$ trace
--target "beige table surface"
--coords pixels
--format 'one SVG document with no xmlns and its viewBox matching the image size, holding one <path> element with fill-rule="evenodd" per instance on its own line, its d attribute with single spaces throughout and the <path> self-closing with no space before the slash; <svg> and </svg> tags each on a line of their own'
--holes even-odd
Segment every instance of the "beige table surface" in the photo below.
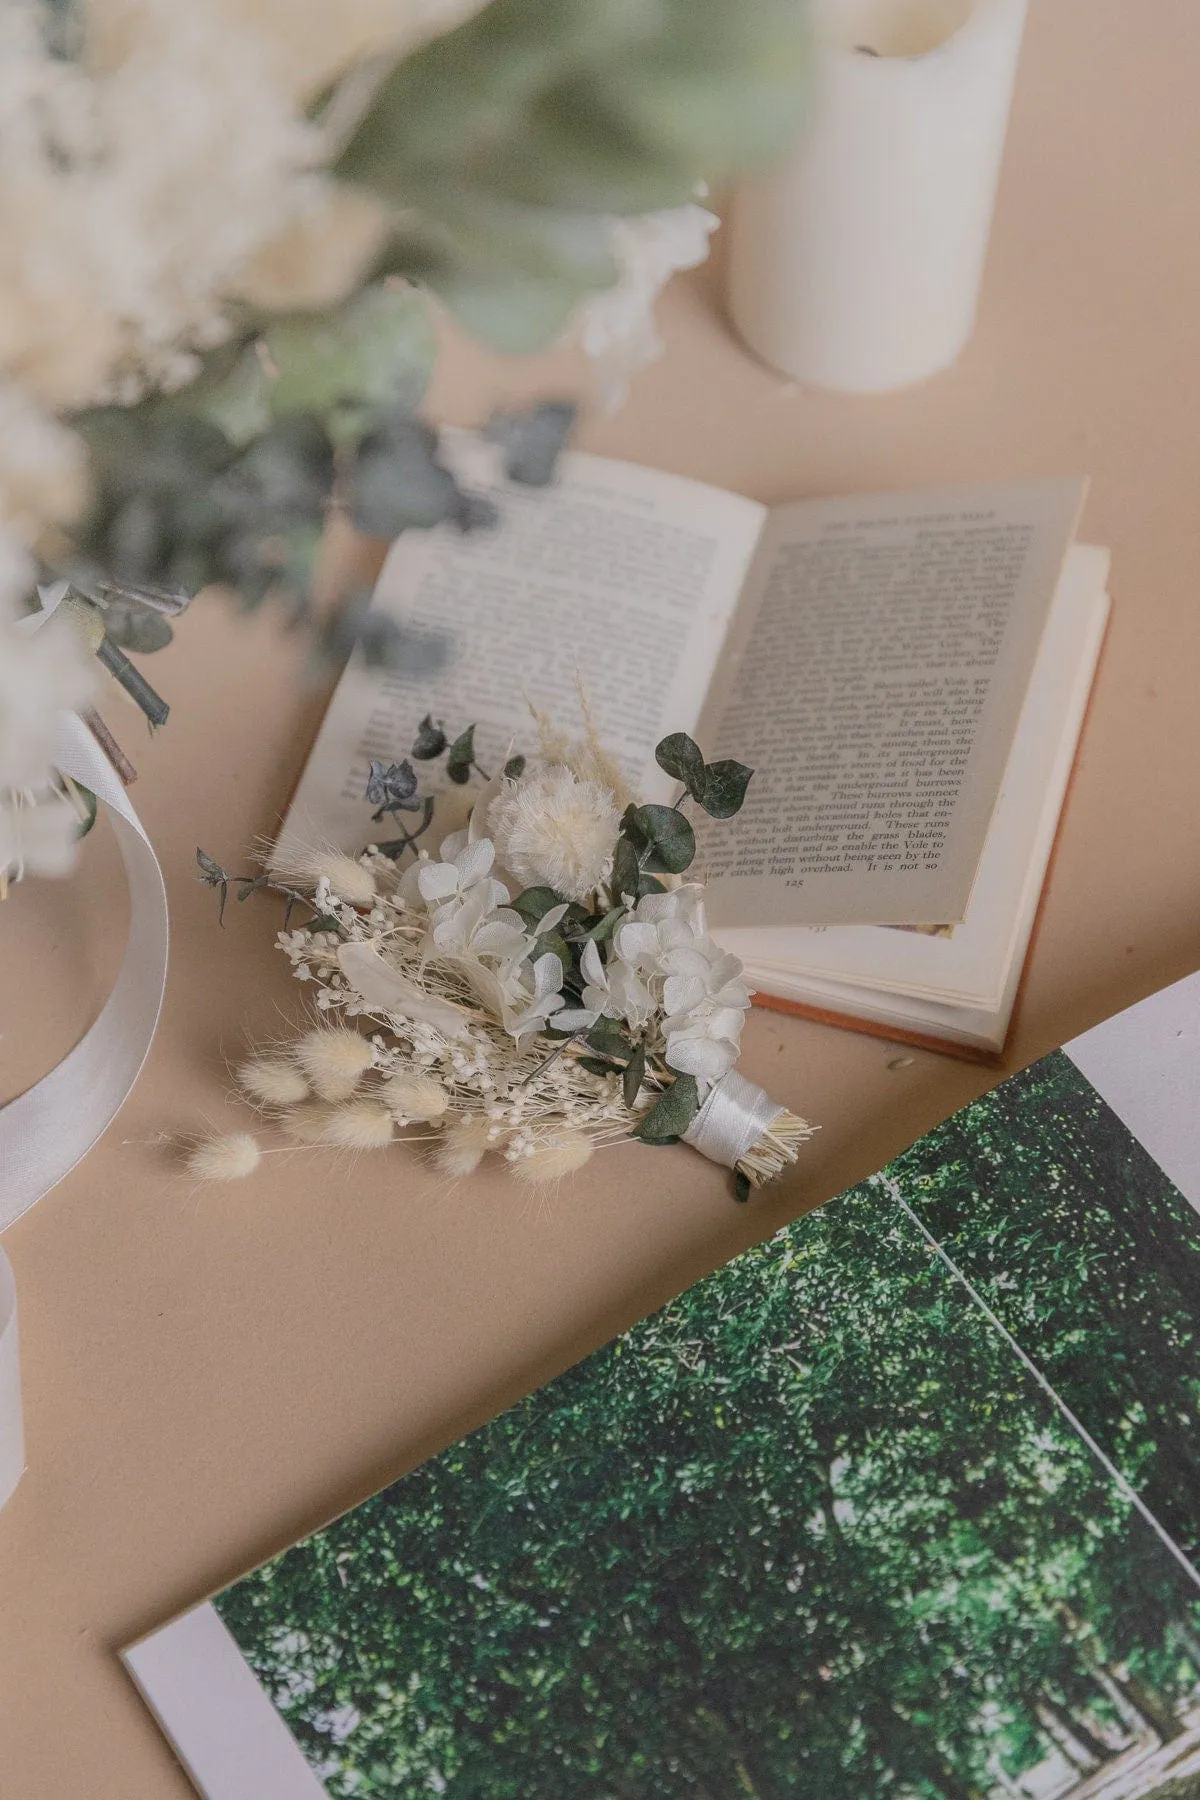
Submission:
<svg viewBox="0 0 1200 1800">
<path fill-rule="evenodd" d="M 199 608 L 151 671 L 176 710 L 155 744 L 138 743 L 137 803 L 158 847 L 173 898 L 173 962 L 163 1025 L 142 1083 L 98 1150 L 4 1238 L 20 1287 L 30 1472 L 0 1520 L 0 1793 L 4 1800 L 171 1800 L 191 1791 L 116 1663 L 113 1648 L 402 1471 L 754 1239 L 857 1179 L 987 1084 L 985 1072 L 922 1053 L 900 1068 L 881 1042 L 762 1013 L 747 1028 L 747 1072 L 823 1126 L 792 1181 L 746 1209 L 731 1205 L 722 1174 L 685 1150 L 617 1149 L 541 1208 L 497 1175 L 449 1188 L 403 1149 L 352 1168 L 320 1154 L 281 1155 L 245 1187 L 196 1192 L 155 1137 L 227 1117 L 224 1060 L 270 1032 L 299 995 L 273 951 L 267 907 L 238 909 L 219 934 L 211 895 L 193 881 L 193 845 L 231 859 L 274 824 L 304 757 L 321 705 L 297 688 L 297 649 L 213 606 Z M 1114 618 L 1010 1059 L 1014 1067 L 1200 963 L 1200 12 L 1190 0 L 1033 0 L 979 330 L 958 367 L 920 390 L 874 401 L 789 392 L 738 349 L 722 324 L 711 270 L 678 284 L 662 311 L 669 349 L 618 417 L 587 423 L 583 444 L 739 489 L 760 499 L 1086 471 L 1093 477 L 1084 535 L 1113 547 Z M 94 841 L 74 882 L 25 886 L 0 914 L 0 1094 L 13 1094 L 60 1055 L 100 1002 L 124 928 L 111 844 Z M 438 415 L 467 423 L 518 391 L 578 386 L 574 360 L 507 366 L 452 343 L 432 397 Z"/>
</svg>

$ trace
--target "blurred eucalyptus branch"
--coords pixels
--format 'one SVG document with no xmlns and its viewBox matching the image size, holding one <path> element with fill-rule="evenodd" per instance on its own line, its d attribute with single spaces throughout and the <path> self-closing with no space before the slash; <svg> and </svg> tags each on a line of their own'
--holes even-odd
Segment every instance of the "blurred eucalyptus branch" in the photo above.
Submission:
<svg viewBox="0 0 1200 1800">
<path fill-rule="evenodd" d="M 277 600 L 289 625 L 311 630 L 319 656 L 339 656 L 356 640 L 376 659 L 431 654 L 373 617 L 358 593 L 329 615 L 314 600 L 315 557 L 332 507 L 373 538 L 449 523 L 466 532 L 491 523 L 491 504 L 460 486 L 419 411 L 435 355 L 431 299 L 493 349 L 534 352 L 577 324 L 590 351 L 611 359 L 610 392 L 655 349 L 648 313 L 666 275 L 701 258 L 713 223 L 696 198 L 783 146 L 803 107 L 806 40 L 803 0 L 347 0 L 328 12 L 273 0 L 5 0 L 0 20 L 0 622 L 36 581 L 64 581 L 104 633 L 106 666 L 155 711 L 127 660 L 169 642 L 173 619 L 201 587 L 224 586 L 248 609 Z M 549 482 L 573 409 L 551 401 L 492 427 L 510 477 Z"/>
</svg>

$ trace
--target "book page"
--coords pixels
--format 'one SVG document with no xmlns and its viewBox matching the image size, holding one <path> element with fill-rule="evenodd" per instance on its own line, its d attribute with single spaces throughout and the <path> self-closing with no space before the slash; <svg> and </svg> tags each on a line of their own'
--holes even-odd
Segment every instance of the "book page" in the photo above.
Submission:
<svg viewBox="0 0 1200 1800">
<path fill-rule="evenodd" d="M 961 1046 L 1002 1051 L 1022 974 L 1104 638 L 1109 605 L 1104 589 L 1109 553 L 1094 546 L 1076 546 L 1068 553 L 965 919 L 943 936 L 887 927 L 855 926 L 722 931 L 720 941 L 746 962 L 748 978 L 762 996 L 917 1033 Z"/>
<path fill-rule="evenodd" d="M 735 757 L 756 769 L 746 805 L 736 819 L 702 833 L 713 924 L 728 927 L 956 922 L 964 917 L 1052 599 L 1083 500 L 1080 481 L 1048 482 L 804 503 L 772 512 L 699 731 L 707 755 Z"/>
<path fill-rule="evenodd" d="M 407 533 L 392 546 L 373 601 L 412 630 L 444 639 L 446 658 L 433 672 L 368 670 L 356 655 L 339 684 L 288 814 L 282 837 L 311 841 L 316 834 L 352 851 L 370 839 L 373 829 L 363 796 L 370 760 L 398 761 L 408 754 L 420 718 L 431 712 L 452 736 L 474 722 L 479 763 L 492 773 L 515 735 L 526 747 L 533 741 L 532 704 L 572 737 L 581 729 L 579 693 L 581 686 L 600 734 L 644 799 L 670 799 L 676 789 L 653 761 L 654 746 L 668 731 L 693 729 L 765 519 L 765 509 L 753 501 L 682 478 L 576 452 L 565 455 L 554 487 L 536 490 L 498 479 L 490 451 L 468 434 L 446 434 L 461 477 L 500 507 L 499 526 L 464 536 L 451 526 Z"/>
</svg>

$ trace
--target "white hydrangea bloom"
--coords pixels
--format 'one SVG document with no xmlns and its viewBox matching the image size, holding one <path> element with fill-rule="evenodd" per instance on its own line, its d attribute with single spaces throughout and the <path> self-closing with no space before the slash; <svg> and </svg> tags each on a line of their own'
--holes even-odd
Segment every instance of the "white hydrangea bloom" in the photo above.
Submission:
<svg viewBox="0 0 1200 1800">
<path fill-rule="evenodd" d="M 454 834 L 443 843 L 438 861 L 430 860 L 416 864 L 416 886 L 427 907 L 438 917 L 438 909 L 461 900 L 475 888 L 482 888 L 487 904 L 492 907 L 505 905 L 510 898 L 507 887 L 490 876 L 496 854 L 495 846 L 489 838 L 458 842 L 466 834 Z"/>
<path fill-rule="evenodd" d="M 570 900 L 587 901 L 605 876 L 615 847 L 620 817 L 612 790 L 597 781 L 579 780 L 569 768 L 558 763 L 504 783 L 487 812 L 487 824 L 503 865 L 526 886 L 549 886 Z"/>
<path fill-rule="evenodd" d="M 538 933 L 559 923 L 565 908 L 555 907 L 539 922 L 538 931 L 529 933 L 520 914 L 508 906 L 509 890 L 491 875 L 496 848 L 487 837 L 472 841 L 464 830 L 444 839 L 437 859 L 421 858 L 405 873 L 400 895 L 408 908 L 423 903 L 431 917 L 424 941 L 424 956 L 461 979 L 475 998 L 519 1043 L 543 1028 L 547 1019 L 565 1005 L 561 992 L 565 972 L 558 956 L 548 952 L 532 961 Z"/>
<path fill-rule="evenodd" d="M 577 313 L 577 328 L 584 351 L 593 359 L 601 402 L 607 411 L 616 411 L 625 401 L 631 376 L 659 357 L 664 346 L 655 325 L 654 310 L 659 293 L 674 273 L 703 263 L 709 252 L 709 236 L 720 222 L 716 216 L 697 204 L 691 204 L 630 217 L 614 217 L 610 225 L 610 242 L 620 273 L 615 285 L 588 298 Z"/>
<path fill-rule="evenodd" d="M 614 956 L 606 968 L 595 941 L 588 941 L 581 958 L 581 971 L 585 980 L 581 1006 L 563 1012 L 557 1022 L 564 1030 L 581 1030 L 593 1025 L 600 1016 L 624 1020 L 633 1030 L 644 1026 L 655 1011 L 655 1001 L 648 986 L 634 966 Z"/>
<path fill-rule="evenodd" d="M 534 961 L 508 966 L 504 973 L 507 984 L 506 999 L 502 1011 L 502 1023 L 518 1043 L 544 1029 L 550 1017 L 564 1007 L 561 990 L 564 974 L 563 966 L 557 955 L 547 952 Z"/>
<path fill-rule="evenodd" d="M 662 958 L 671 949 L 692 944 L 707 932 L 703 890 L 694 883 L 663 893 L 643 896 L 629 919 L 618 926 L 613 939 L 615 956 L 649 977 L 662 976 Z"/>
<path fill-rule="evenodd" d="M 700 935 L 688 946 L 675 946 L 663 955 L 663 1003 L 667 1013 L 662 1022 L 668 1065 L 706 1082 L 716 1082 L 735 1065 L 739 1053 L 741 1029 L 750 1000 L 749 991 L 741 980 L 742 964 L 738 958 L 721 950 L 707 935 Z"/>
<path fill-rule="evenodd" d="M 661 1006 L 665 1061 L 679 1072 L 693 1075 L 704 1087 L 720 1079 L 737 1062 L 741 1031 L 751 994 L 742 980 L 742 962 L 721 949 L 708 934 L 702 889 L 690 883 L 667 893 L 644 896 L 629 920 L 618 926 L 601 980 L 593 980 L 590 965 L 583 1001 L 592 1018 L 579 1017 L 580 1026 L 600 1015 L 626 1017 L 631 1026 L 642 1022 L 640 994 L 647 994 L 651 1012 Z M 635 994 L 640 999 L 631 1016 L 620 1003 Z M 564 1014 L 564 1027 L 575 1016 Z"/>
<path fill-rule="evenodd" d="M 432 949 L 443 955 L 486 957 L 503 962 L 525 955 L 530 944 L 521 916 L 507 907 L 498 906 L 488 886 L 477 884 L 459 899 L 441 907 L 430 934 Z M 492 890 L 501 884 L 493 883 Z"/>
</svg>

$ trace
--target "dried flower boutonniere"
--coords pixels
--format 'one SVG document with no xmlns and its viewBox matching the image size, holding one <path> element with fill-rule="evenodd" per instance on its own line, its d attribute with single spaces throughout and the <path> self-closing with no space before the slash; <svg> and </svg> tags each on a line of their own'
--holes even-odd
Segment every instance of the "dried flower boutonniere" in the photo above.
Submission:
<svg viewBox="0 0 1200 1800">
<path fill-rule="evenodd" d="M 292 850 L 272 858 L 266 873 L 237 878 L 199 851 L 200 879 L 243 900 L 264 888 L 285 895 L 289 913 L 278 940 L 298 979 L 312 984 L 318 1021 L 286 1049 L 256 1055 L 237 1071 L 241 1090 L 295 1142 L 360 1149 L 382 1147 L 411 1127 L 433 1138 L 435 1163 L 448 1174 L 466 1176 L 493 1152 L 530 1184 L 552 1183 L 582 1167 L 598 1147 L 631 1136 L 651 1146 L 685 1141 L 732 1170 L 739 1200 L 791 1162 L 813 1129 L 735 1071 L 749 995 L 740 963 L 709 936 L 702 885 L 683 880 L 697 852 L 689 805 L 719 821 L 739 811 L 753 771 L 734 761 L 707 762 L 691 737 L 677 732 L 657 745 L 657 761 L 683 789 L 675 806 L 636 803 L 594 733 L 570 746 L 544 732 L 540 755 L 512 757 L 493 777 L 477 766 L 472 727 L 453 738 L 427 716 L 403 761 L 372 764 L 365 799 L 396 834 L 355 858 L 332 851 Z M 415 763 L 440 763 L 450 784 L 483 781 L 466 827 L 436 840 L 437 796 L 422 795 Z M 190 1161 L 195 1174 L 228 1178 L 249 1174 L 257 1162 L 254 1136 L 240 1133 L 199 1144 Z"/>
</svg>

